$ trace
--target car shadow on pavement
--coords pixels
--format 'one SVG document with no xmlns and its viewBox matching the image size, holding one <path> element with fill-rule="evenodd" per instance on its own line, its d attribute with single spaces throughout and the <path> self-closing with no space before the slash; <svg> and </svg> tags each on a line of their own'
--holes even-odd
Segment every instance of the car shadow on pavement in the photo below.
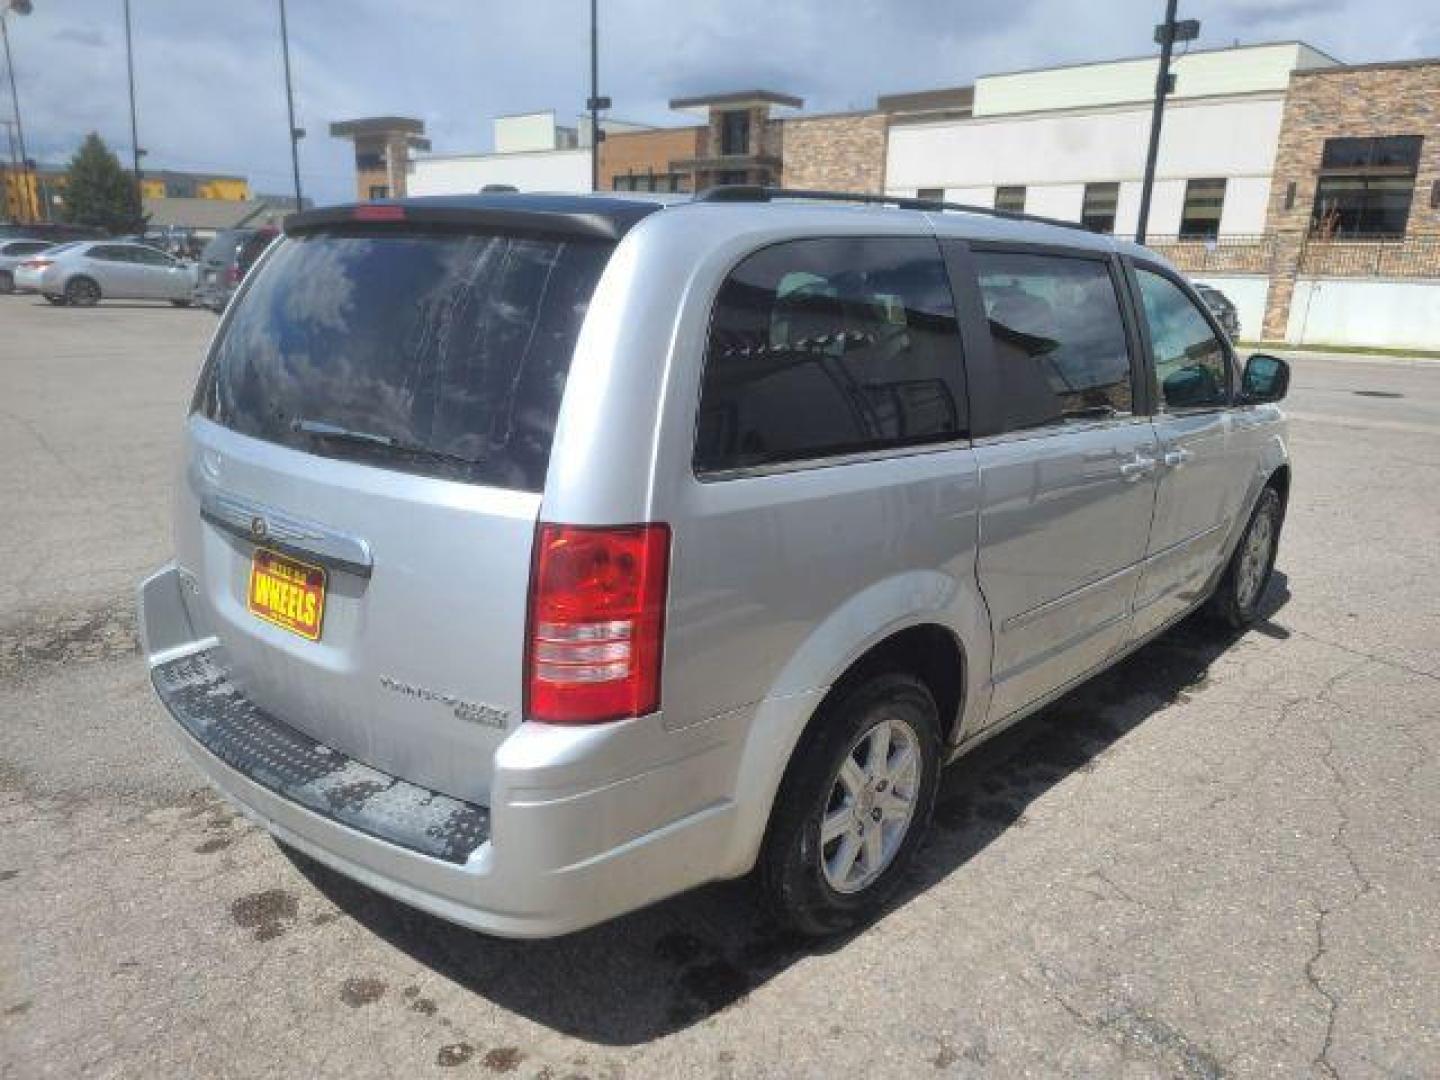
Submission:
<svg viewBox="0 0 1440 1080">
<path fill-rule="evenodd" d="M 605 1045 L 625 1046 L 643 1043 L 698 1022 L 731 1005 L 802 958 L 843 948 L 848 937 L 817 943 L 784 935 L 771 926 L 747 880 L 707 886 L 590 930 L 547 941 L 507 941 L 468 931 L 389 899 L 289 849 L 282 849 L 305 877 L 349 916 L 426 967 L 499 1007 L 570 1036 Z M 1025 825 L 1026 808 L 1067 775 L 1096 768 L 1096 758 L 1155 713 L 1204 690 L 1211 664 L 1242 636 L 1192 618 L 1101 675 L 957 761 L 943 776 L 931 837 L 890 909 L 898 908 L 959 869 L 1005 831 Z M 1258 633 L 1282 639 L 1289 634 L 1271 619 L 1290 597 L 1285 576 L 1276 570 L 1265 599 Z"/>
</svg>

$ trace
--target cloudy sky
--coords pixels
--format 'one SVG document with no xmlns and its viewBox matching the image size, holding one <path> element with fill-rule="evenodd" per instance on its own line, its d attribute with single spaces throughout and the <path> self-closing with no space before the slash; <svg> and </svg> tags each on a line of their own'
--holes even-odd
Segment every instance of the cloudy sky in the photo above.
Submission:
<svg viewBox="0 0 1440 1080">
<path fill-rule="evenodd" d="M 614 116 L 660 123 L 685 122 L 664 106 L 671 96 L 758 86 L 801 95 L 809 111 L 869 107 L 878 93 L 961 85 L 984 73 L 1151 53 L 1151 26 L 1163 16 L 1163 0 L 601 0 L 601 89 L 615 100 Z M 347 145 L 327 137 L 327 124 L 336 119 L 395 113 L 423 118 L 438 153 L 488 150 L 491 117 L 552 107 L 565 118 L 580 110 L 588 91 L 588 4 L 581 0 L 289 0 L 289 25 L 299 124 L 311 133 L 300 149 L 305 193 L 326 201 L 350 196 Z M 277 0 L 132 0 L 140 142 L 148 151 L 147 166 L 244 174 L 258 192 L 286 192 L 290 182 Z M 95 130 L 128 159 L 123 0 L 33 0 L 33 15 L 11 18 L 11 37 L 29 153 L 43 162 L 64 162 L 87 131 Z M 1349 63 L 1440 55 L 1440 21 L 1430 0 L 1181 0 L 1181 16 L 1202 19 L 1201 48 L 1299 38 Z"/>
</svg>

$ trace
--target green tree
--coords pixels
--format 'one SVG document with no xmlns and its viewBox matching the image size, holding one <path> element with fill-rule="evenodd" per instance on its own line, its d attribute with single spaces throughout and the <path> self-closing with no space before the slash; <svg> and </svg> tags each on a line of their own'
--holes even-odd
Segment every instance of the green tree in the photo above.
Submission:
<svg viewBox="0 0 1440 1080">
<path fill-rule="evenodd" d="M 134 177 L 124 170 L 116 156 L 96 133 L 92 132 L 86 138 L 68 165 L 63 201 L 63 216 L 68 222 L 117 234 L 143 231 L 145 224 Z"/>
</svg>

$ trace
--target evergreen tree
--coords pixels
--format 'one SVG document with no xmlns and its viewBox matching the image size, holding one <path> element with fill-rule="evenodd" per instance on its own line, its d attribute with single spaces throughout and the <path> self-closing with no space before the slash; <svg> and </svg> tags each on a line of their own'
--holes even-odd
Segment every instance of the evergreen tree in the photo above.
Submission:
<svg viewBox="0 0 1440 1080">
<path fill-rule="evenodd" d="M 142 232 L 145 226 L 135 179 L 123 169 L 117 157 L 93 131 L 87 137 L 68 165 L 66 185 L 63 196 L 63 217 L 68 222 L 117 234 Z"/>
</svg>

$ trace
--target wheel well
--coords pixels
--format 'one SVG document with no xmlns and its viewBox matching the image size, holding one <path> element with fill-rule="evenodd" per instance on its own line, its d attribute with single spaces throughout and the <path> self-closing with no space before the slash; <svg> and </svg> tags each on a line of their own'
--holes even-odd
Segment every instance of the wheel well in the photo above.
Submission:
<svg viewBox="0 0 1440 1080">
<path fill-rule="evenodd" d="M 1290 489 L 1291 475 L 1290 466 L 1286 464 L 1277 467 L 1268 479 L 1266 485 L 1275 489 L 1281 498 L 1282 502 L 1282 507 L 1288 504 L 1288 498 Z"/>
<path fill-rule="evenodd" d="M 828 700 L 858 683 L 883 672 L 905 672 L 913 675 L 926 685 L 935 701 L 940 719 L 942 743 L 947 743 L 955 730 L 964 696 L 966 675 L 964 655 L 953 632 L 937 624 L 922 624 L 899 631 L 875 645 L 855 660 L 837 680 L 826 696 Z"/>
<path fill-rule="evenodd" d="M 1281 521 L 1283 522 L 1287 514 L 1291 475 L 1289 464 L 1282 464 L 1274 470 L 1266 482 L 1266 487 L 1274 489 L 1277 493 L 1281 502 Z"/>
</svg>

